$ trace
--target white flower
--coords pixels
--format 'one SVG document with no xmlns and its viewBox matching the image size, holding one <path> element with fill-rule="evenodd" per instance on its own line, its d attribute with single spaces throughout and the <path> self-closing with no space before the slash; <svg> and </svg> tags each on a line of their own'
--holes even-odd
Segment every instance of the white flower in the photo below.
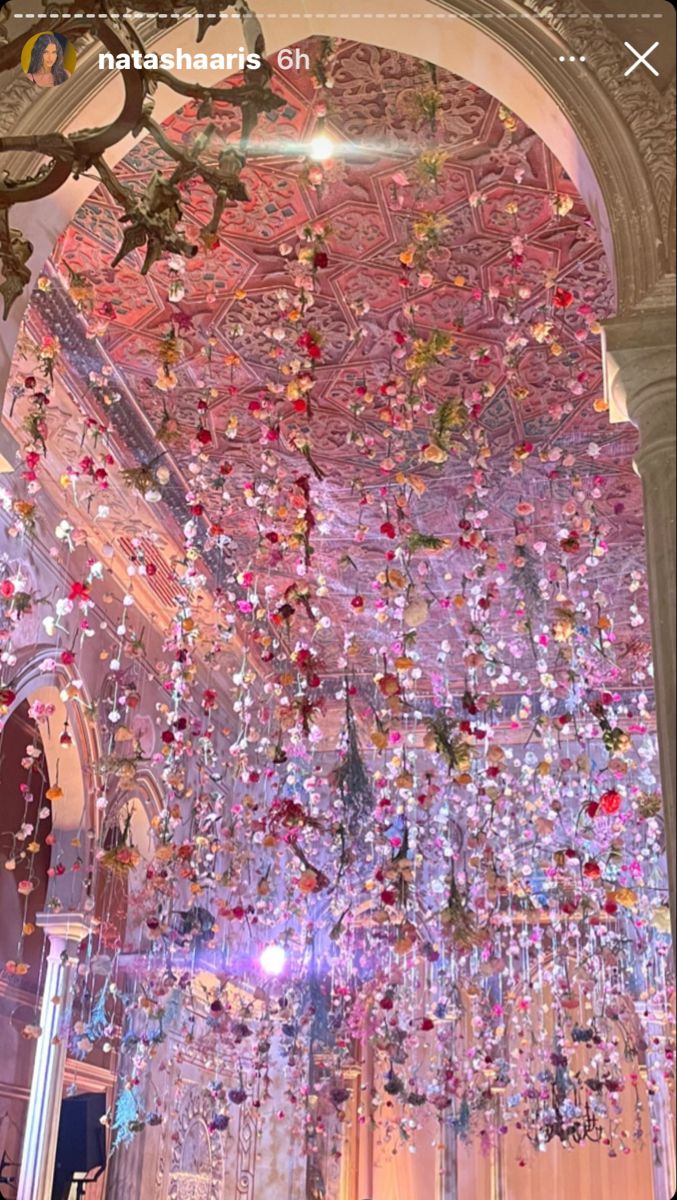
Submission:
<svg viewBox="0 0 677 1200">
<path fill-rule="evenodd" d="M 74 527 L 64 518 L 57 526 L 55 531 L 56 537 L 60 540 L 65 541 L 69 540 Z"/>
</svg>

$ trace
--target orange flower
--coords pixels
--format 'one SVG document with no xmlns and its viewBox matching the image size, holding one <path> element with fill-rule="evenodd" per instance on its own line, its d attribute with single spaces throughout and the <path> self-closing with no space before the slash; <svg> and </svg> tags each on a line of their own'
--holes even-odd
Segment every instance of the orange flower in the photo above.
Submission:
<svg viewBox="0 0 677 1200">
<path fill-rule="evenodd" d="M 299 890 L 305 894 L 310 894 L 318 889 L 318 877 L 316 871 L 309 869 L 303 872 L 299 878 L 298 882 Z"/>
</svg>

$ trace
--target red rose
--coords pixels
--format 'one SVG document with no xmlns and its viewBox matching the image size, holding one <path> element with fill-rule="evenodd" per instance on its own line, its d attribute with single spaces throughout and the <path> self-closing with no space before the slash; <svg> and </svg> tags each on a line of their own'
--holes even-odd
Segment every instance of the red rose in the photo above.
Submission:
<svg viewBox="0 0 677 1200">
<path fill-rule="evenodd" d="M 389 521 L 387 521 L 382 523 L 380 527 L 380 532 L 389 538 L 393 540 L 396 536 L 396 530 L 394 525 Z"/>
<path fill-rule="evenodd" d="M 564 309 L 568 308 L 571 304 L 574 298 L 573 293 L 563 288 L 559 287 L 555 290 L 554 303 L 555 308 Z"/>
<path fill-rule="evenodd" d="M 600 865 L 595 860 L 588 860 L 583 866 L 583 873 L 586 878 L 591 879 L 597 879 L 601 878 L 602 872 Z"/>
<path fill-rule="evenodd" d="M 77 581 L 72 584 L 69 594 L 69 600 L 85 600 L 89 599 L 89 590 L 86 585 L 78 581 Z"/>
<path fill-rule="evenodd" d="M 209 445 L 212 441 L 212 436 L 209 430 L 201 426 L 196 433 L 196 440 L 202 445 Z"/>
<path fill-rule="evenodd" d="M 621 804 L 621 795 L 614 789 L 609 789 L 600 797 L 599 804 L 599 811 L 606 815 L 612 815 L 618 812 Z"/>
<path fill-rule="evenodd" d="M 5 597 L 10 597 L 14 594 L 15 588 L 13 584 L 9 579 L 4 579 L 0 585 L 0 593 Z"/>
</svg>

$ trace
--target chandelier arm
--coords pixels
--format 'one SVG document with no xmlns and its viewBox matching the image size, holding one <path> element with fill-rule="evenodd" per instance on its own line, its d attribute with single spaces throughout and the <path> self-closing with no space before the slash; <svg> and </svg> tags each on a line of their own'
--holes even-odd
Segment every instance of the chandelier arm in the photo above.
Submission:
<svg viewBox="0 0 677 1200">
<path fill-rule="evenodd" d="M 124 98 L 120 112 L 108 125 L 67 135 L 57 132 L 0 138 L 0 153 L 33 152 L 51 159 L 28 177 L 0 179 L 0 262 L 3 277 L 0 293 L 4 301 L 4 318 L 31 279 L 27 263 L 34 248 L 18 230 L 10 228 L 8 213 L 14 204 L 43 199 L 61 188 L 71 176 L 75 178 L 94 167 L 102 182 L 124 210 L 121 220 L 128 224 L 115 264 L 133 249 L 145 244 L 147 248 L 142 274 L 166 251 L 193 257 L 198 249 L 173 230 L 181 215 L 177 182 L 200 176 L 216 195 L 212 217 L 204 232 L 208 238 L 215 234 L 228 201 L 248 200 L 248 193 L 240 178 L 246 146 L 259 114 L 281 108 L 285 100 L 270 89 L 271 67 L 261 58 L 259 67 L 246 67 L 242 87 L 206 87 L 176 79 L 169 71 L 136 69 L 123 72 Z M 209 115 L 213 104 L 221 103 L 242 110 L 240 142 L 222 150 L 215 167 L 200 162 L 199 155 L 209 142 L 213 129 L 201 136 L 188 153 L 172 148 L 161 127 L 151 120 L 153 94 L 160 83 L 179 95 L 202 103 L 199 116 Z M 130 134 L 138 135 L 144 129 L 178 164 L 170 177 L 155 176 L 144 197 L 137 198 L 132 190 L 119 186 L 102 155 Z M 38 19 L 30 32 L 55 31 L 76 38 L 90 32 L 113 57 L 146 50 L 136 30 L 104 0 L 92 25 L 60 15 Z M 15 67 L 25 40 L 25 34 L 1 47 L 0 70 Z M 214 22 L 198 11 L 198 41 Z M 167 14 L 166 23 L 176 23 L 185 5 L 180 0 Z M 263 36 L 256 22 L 256 49 L 262 56 L 265 50 Z M 245 4 L 239 20 L 253 19 Z"/>
<path fill-rule="evenodd" d="M 162 128 L 151 117 L 147 116 L 143 118 L 143 124 L 161 149 L 178 164 L 173 177 L 176 182 L 191 176 L 199 175 L 217 196 L 224 194 L 226 199 L 246 200 L 248 196 L 239 178 L 239 171 L 244 164 L 244 158 L 234 150 L 228 157 L 228 162 L 234 169 L 227 172 L 219 168 L 212 168 L 200 161 L 200 154 L 207 148 L 216 128 L 212 124 L 196 138 L 188 153 L 184 152 L 167 138 Z"/>
</svg>

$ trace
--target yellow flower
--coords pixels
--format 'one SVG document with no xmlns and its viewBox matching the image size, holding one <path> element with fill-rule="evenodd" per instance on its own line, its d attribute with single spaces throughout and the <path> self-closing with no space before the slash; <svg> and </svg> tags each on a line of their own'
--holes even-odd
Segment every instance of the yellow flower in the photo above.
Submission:
<svg viewBox="0 0 677 1200">
<path fill-rule="evenodd" d="M 439 464 L 444 463 L 449 457 L 446 451 L 445 451 L 433 443 L 422 448 L 421 452 L 421 456 L 424 461 Z"/>
<path fill-rule="evenodd" d="M 670 911 L 668 905 L 654 907 L 651 918 L 651 923 L 658 932 L 666 934 L 670 933 L 671 929 Z"/>
<path fill-rule="evenodd" d="M 622 887 L 612 892 L 612 898 L 619 904 L 627 908 L 633 908 L 637 902 L 637 894 L 631 889 L 626 887 Z"/>
<path fill-rule="evenodd" d="M 167 370 L 163 367 L 158 369 L 155 385 L 159 390 L 164 391 L 172 390 L 177 386 L 178 380 L 176 375 L 173 371 Z"/>
<path fill-rule="evenodd" d="M 547 339 L 552 329 L 552 322 L 548 320 L 538 322 L 531 326 L 531 335 L 537 342 L 542 343 Z"/>
</svg>

